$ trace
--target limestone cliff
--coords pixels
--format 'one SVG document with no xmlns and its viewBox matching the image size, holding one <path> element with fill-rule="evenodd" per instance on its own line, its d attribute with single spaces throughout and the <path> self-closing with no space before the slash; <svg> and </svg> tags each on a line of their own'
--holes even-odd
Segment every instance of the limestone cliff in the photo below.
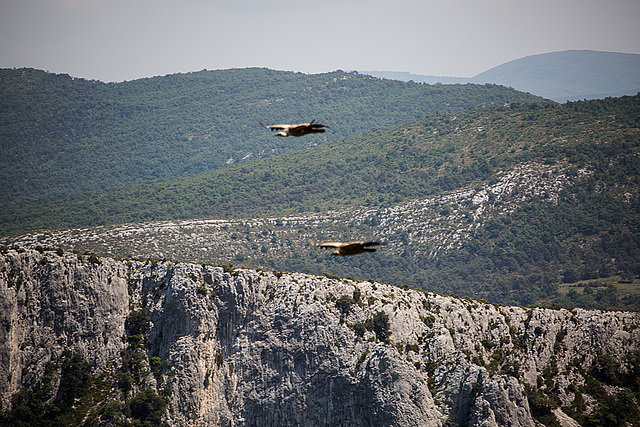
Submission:
<svg viewBox="0 0 640 427">
<path fill-rule="evenodd" d="M 416 291 L 379 283 L 293 273 L 268 272 L 164 261 L 119 260 L 51 251 L 4 249 L 0 257 L 0 394 L 5 422 L 41 411 L 41 422 L 59 417 L 78 424 L 113 425 L 159 421 L 172 425 L 275 426 L 292 425 L 405 426 L 474 425 L 495 426 L 576 425 L 611 417 L 637 425 L 640 364 L 640 313 L 510 307 Z"/>
</svg>

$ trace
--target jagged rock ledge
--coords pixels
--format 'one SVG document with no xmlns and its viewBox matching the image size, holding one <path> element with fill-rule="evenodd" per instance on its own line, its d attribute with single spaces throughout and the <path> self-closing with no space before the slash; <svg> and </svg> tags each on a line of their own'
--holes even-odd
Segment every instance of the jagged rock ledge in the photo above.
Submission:
<svg viewBox="0 0 640 427">
<path fill-rule="evenodd" d="M 71 354 L 91 371 L 82 378 L 93 378 L 92 408 L 83 417 L 106 425 L 120 418 L 150 420 L 156 415 L 136 409 L 142 395 L 156 397 L 163 421 L 171 425 L 351 425 L 441 425 L 532 426 L 552 420 L 566 426 L 602 415 L 604 398 L 608 403 L 631 399 L 637 410 L 640 337 L 640 313 L 510 307 L 407 289 L 380 283 L 294 273 L 269 272 L 164 261 L 119 260 L 52 251 L 4 249 L 0 255 L 0 365 L 0 396 L 6 418 L 19 402 L 13 397 L 23 389 L 45 391 L 43 411 L 53 405 L 78 414 L 85 399 L 82 386 L 72 390 L 72 406 L 64 407 Z M 615 413 L 619 417 L 634 417 L 633 409 Z"/>
</svg>

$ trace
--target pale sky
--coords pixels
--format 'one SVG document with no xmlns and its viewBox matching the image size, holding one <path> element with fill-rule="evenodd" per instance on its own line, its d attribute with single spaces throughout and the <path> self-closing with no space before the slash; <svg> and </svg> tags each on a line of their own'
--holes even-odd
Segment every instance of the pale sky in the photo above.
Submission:
<svg viewBox="0 0 640 427">
<path fill-rule="evenodd" d="M 343 70 L 407 71 L 415 74 L 460 77 L 470 77 L 506 62 L 530 55 L 566 50 L 594 50 L 640 54 L 640 0 L 270 0 L 0 0 L 0 68 L 29 67 L 107 82 L 209 69 L 257 67 L 315 73 Z"/>
</svg>

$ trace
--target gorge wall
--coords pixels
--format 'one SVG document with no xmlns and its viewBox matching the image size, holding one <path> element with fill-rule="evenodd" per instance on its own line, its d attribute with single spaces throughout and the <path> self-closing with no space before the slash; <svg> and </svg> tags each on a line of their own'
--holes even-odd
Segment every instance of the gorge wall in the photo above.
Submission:
<svg viewBox="0 0 640 427">
<path fill-rule="evenodd" d="M 388 426 L 450 425 L 519 426 L 552 425 L 573 426 L 612 417 L 637 425 L 640 390 L 640 313 L 512 307 L 409 289 L 381 283 L 295 273 L 283 273 L 154 260 L 119 260 L 40 249 L 3 248 L 0 258 L 0 393 L 3 411 L 1 421 L 9 422 L 39 411 L 43 420 L 59 418 L 92 425 L 155 422 L 181 426 L 301 425 Z"/>
</svg>

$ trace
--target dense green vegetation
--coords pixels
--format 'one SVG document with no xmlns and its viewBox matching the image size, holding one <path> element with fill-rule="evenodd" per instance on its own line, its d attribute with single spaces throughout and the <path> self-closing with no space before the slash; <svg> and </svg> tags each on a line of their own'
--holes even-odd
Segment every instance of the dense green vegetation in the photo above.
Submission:
<svg viewBox="0 0 640 427">
<path fill-rule="evenodd" d="M 397 125 L 301 151 L 185 178 L 89 195 L 5 208 L 0 214 L 3 233 L 39 228 L 56 228 L 180 218 L 215 217 L 221 218 L 292 214 L 362 206 L 383 210 L 400 202 L 465 188 L 482 188 L 496 182 L 500 172 L 522 164 L 562 165 L 566 184 L 552 203 L 542 194 L 530 197 L 516 208 L 484 223 L 458 249 L 441 252 L 436 256 L 416 255 L 426 248 L 409 245 L 405 234 L 378 235 L 375 215 L 367 219 L 368 230 L 357 229 L 361 235 L 374 235 L 402 248 L 401 253 L 383 250 L 369 256 L 336 259 L 311 247 L 301 248 L 292 255 L 281 256 L 264 245 L 247 244 L 234 260 L 243 265 L 320 274 L 329 271 L 340 276 L 376 280 L 503 303 L 534 304 L 556 294 L 559 284 L 616 277 L 628 282 L 640 276 L 640 96 L 563 104 L 516 104 L 509 107 L 470 110 L 452 115 L 439 115 L 405 125 Z M 617 298 L 600 297 L 593 305 L 609 308 L 638 308 L 638 295 L 622 295 Z M 576 293 L 551 301 L 558 304 L 581 305 Z M 351 223 L 332 225 L 347 236 L 353 231 Z M 438 208 L 441 216 L 449 216 L 451 209 Z M 256 236 L 246 235 L 247 242 L 256 241 Z"/>
<path fill-rule="evenodd" d="M 2 212 L 0 234 L 42 228 L 55 228 L 167 219 L 205 217 L 246 217 L 258 215 L 310 211 L 320 208 L 367 204 L 385 206 L 402 200 L 454 190 L 471 183 L 487 180 L 498 169 L 533 160 L 554 161 L 567 158 L 578 167 L 586 162 L 600 161 L 599 170 L 626 185 L 634 185 L 635 158 L 623 155 L 637 144 L 637 97 L 626 97 L 617 102 L 607 101 L 561 105 L 520 105 L 494 110 L 472 110 L 456 116 L 438 116 L 407 125 L 397 125 L 329 144 L 259 162 L 227 168 L 177 180 L 171 180 L 78 197 L 67 197 L 56 200 L 8 207 Z M 611 154 L 626 164 L 625 169 L 608 167 Z M 611 143 L 597 144 L 597 138 L 605 138 Z"/>
<path fill-rule="evenodd" d="M 610 309 L 617 309 L 636 310 L 640 309 L 640 282 L 627 275 L 627 277 L 612 276 L 605 279 L 599 279 L 582 280 L 571 283 L 560 283 L 557 287 L 556 293 L 542 300 L 537 301 L 542 305 L 553 305 L 565 307 L 581 307 L 595 309 L 599 308 Z"/>
<path fill-rule="evenodd" d="M 29 69 L 0 69 L 0 205 L 14 204 L 30 200 L 94 191 L 190 175 L 253 159 L 265 157 L 358 134 L 375 128 L 414 120 L 432 115 L 514 102 L 541 102 L 540 98 L 495 85 L 434 86 L 385 80 L 340 71 L 315 75 L 260 69 L 240 69 L 196 72 L 107 84 Z M 305 138 L 278 138 L 258 125 L 258 119 L 268 123 L 307 122 L 314 119 L 332 126 L 328 133 Z"/>
</svg>

